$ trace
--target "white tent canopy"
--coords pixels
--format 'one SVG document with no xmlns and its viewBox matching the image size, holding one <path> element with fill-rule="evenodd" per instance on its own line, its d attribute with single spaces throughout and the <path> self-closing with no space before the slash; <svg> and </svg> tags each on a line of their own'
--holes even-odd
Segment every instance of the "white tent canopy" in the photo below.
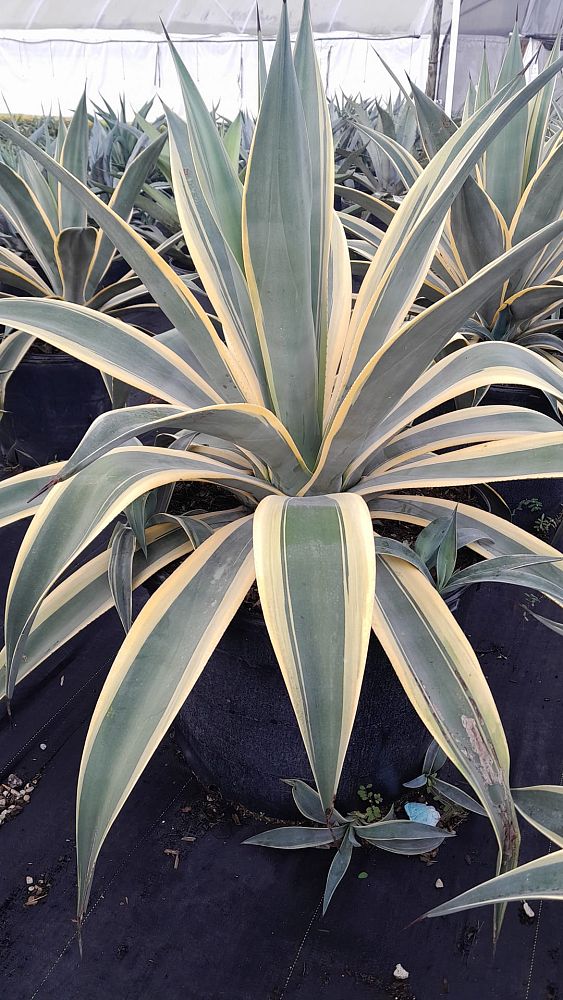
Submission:
<svg viewBox="0 0 563 1000">
<path fill-rule="evenodd" d="M 3 68 L 1 91 L 5 103 L 12 113 L 38 113 L 59 108 L 66 113 L 74 107 L 86 79 L 90 98 L 114 101 L 124 92 L 131 107 L 137 107 L 156 93 L 173 106 L 178 106 L 179 96 L 159 19 L 174 36 L 183 57 L 210 105 L 215 104 L 229 117 L 242 105 L 254 109 L 256 102 L 255 0 L 112 0 L 4 0 L 0 6 L 0 45 Z M 329 93 L 386 95 L 395 88 L 374 52 L 375 47 L 399 75 L 405 72 L 424 87 L 427 69 L 433 0 L 310 0 L 322 70 Z M 475 76 L 485 39 L 493 68 L 498 67 L 516 14 L 516 0 L 462 0 L 460 21 L 454 109 L 462 102 L 469 73 Z M 563 22 L 563 0 L 519 0 L 520 33 L 532 39 L 551 41 Z M 275 36 L 281 0 L 261 0 L 260 11 L 265 38 Z M 442 46 L 447 51 L 453 0 L 444 0 Z M 297 29 L 301 0 L 288 0 L 292 29 Z M 440 92 L 443 96 L 446 58 L 442 58 Z"/>
<path fill-rule="evenodd" d="M 161 19 L 169 31 L 191 35 L 243 34 L 252 29 L 255 16 L 256 0 L 143 0 L 91 0 L 87 3 L 65 0 L 3 0 L 0 13 L 0 29 L 20 30 L 87 29 L 93 28 L 110 32 L 125 30 L 155 31 Z M 426 34 L 430 29 L 432 0 L 401 0 L 395 4 L 382 0 L 310 0 L 315 30 L 321 33 L 348 32 L 387 37 Z M 462 4 L 460 34 L 506 35 L 512 26 L 518 6 L 522 32 L 527 35 L 548 35 L 556 33 L 561 22 L 563 9 L 562 0 L 520 0 L 519 6 L 512 0 L 464 0 Z M 259 4 L 264 34 L 275 34 L 281 4 L 276 0 L 264 0 Z M 297 27 L 301 4 L 289 3 L 292 26 Z M 444 20 L 447 27 L 451 16 L 452 0 L 444 0 Z"/>
</svg>

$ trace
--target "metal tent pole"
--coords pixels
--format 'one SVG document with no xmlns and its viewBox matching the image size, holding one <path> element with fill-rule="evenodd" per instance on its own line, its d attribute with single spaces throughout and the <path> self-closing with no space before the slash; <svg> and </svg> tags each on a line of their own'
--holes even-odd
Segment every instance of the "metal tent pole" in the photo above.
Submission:
<svg viewBox="0 0 563 1000">
<path fill-rule="evenodd" d="M 429 57 L 427 83 L 426 84 L 426 94 L 434 100 L 436 96 L 437 75 L 439 56 L 439 49 L 441 25 L 443 4 L 443 0 L 434 0 L 431 33 L 430 52 Z"/>
<path fill-rule="evenodd" d="M 453 104 L 455 74 L 458 42 L 461 0 L 453 0 L 451 27 L 450 36 L 450 44 L 448 60 L 447 77 L 445 100 L 445 112 L 451 117 Z"/>
</svg>

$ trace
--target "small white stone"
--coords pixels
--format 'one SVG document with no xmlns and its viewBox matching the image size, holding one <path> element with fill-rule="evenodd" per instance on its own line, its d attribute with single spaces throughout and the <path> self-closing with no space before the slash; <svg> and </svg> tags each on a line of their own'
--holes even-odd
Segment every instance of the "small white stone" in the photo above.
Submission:
<svg viewBox="0 0 563 1000">
<path fill-rule="evenodd" d="M 33 892 L 35 887 L 32 885 L 28 885 L 28 893 L 32 893 Z"/>
<path fill-rule="evenodd" d="M 45 751 L 47 747 L 48 746 L 44 743 L 41 743 L 40 746 L 40 750 Z"/>
<path fill-rule="evenodd" d="M 525 914 L 528 918 L 532 918 L 535 917 L 535 912 L 531 907 L 525 900 L 523 903 L 523 909 Z"/>
<path fill-rule="evenodd" d="M 28 885 L 33 885 L 33 879 L 31 876 L 27 876 L 26 879 L 27 886 Z"/>
<path fill-rule="evenodd" d="M 435 883 L 435 887 L 438 889 L 442 889 L 444 886 L 444 884 L 441 878 L 438 878 Z"/>
<path fill-rule="evenodd" d="M 405 980 L 409 978 L 409 972 L 398 962 L 393 973 L 394 978 L 400 980 Z"/>
</svg>

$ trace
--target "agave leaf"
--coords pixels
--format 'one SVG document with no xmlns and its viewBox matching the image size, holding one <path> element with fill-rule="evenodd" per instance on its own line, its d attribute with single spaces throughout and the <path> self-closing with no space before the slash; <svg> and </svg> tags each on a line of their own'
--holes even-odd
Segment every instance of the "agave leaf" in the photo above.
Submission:
<svg viewBox="0 0 563 1000">
<path fill-rule="evenodd" d="M 60 481 L 67 479 L 112 449 L 125 444 L 132 438 L 150 432 L 185 429 L 230 441 L 243 447 L 269 464 L 277 479 L 283 481 L 285 489 L 289 492 L 298 488 L 306 480 L 308 472 L 298 451 L 282 424 L 269 410 L 249 404 L 211 407 L 194 410 L 186 410 L 162 404 L 152 404 L 132 407 L 103 414 L 94 421 L 64 467 Z"/>
<path fill-rule="evenodd" d="M 479 109 L 490 100 L 491 94 L 491 86 L 488 63 L 486 49 L 486 44 L 483 48 L 483 53 L 476 93 L 475 102 L 475 110 Z"/>
<path fill-rule="evenodd" d="M 458 545 L 457 522 L 457 511 L 454 509 L 446 529 L 444 536 L 439 545 L 436 556 L 437 589 L 441 592 L 449 581 L 454 571 L 457 558 Z"/>
<path fill-rule="evenodd" d="M 65 134 L 60 156 L 61 165 L 83 184 L 87 184 L 88 170 L 88 143 L 89 123 L 86 105 L 86 90 L 84 90 Z M 59 183 L 58 188 L 58 198 L 59 230 L 70 228 L 85 228 L 87 224 L 87 213 L 83 205 L 74 197 L 72 193 Z"/>
<path fill-rule="evenodd" d="M 352 188 L 339 184 L 335 184 L 335 193 L 352 206 L 358 206 L 363 210 L 374 216 L 377 220 L 387 226 L 391 223 L 396 213 L 397 209 L 391 205 L 375 196 L 362 191 L 356 188 Z"/>
<path fill-rule="evenodd" d="M 482 266 L 495 260 L 503 254 L 508 245 L 508 230 L 496 207 L 485 191 L 479 186 L 473 178 L 469 177 L 452 205 L 450 217 L 450 224 L 454 251 L 457 259 L 467 277 L 473 276 Z M 500 302 L 501 286 L 491 297 L 479 304 L 478 309 L 487 323 L 491 323 Z"/>
<path fill-rule="evenodd" d="M 159 139 L 162 134 L 161 128 L 154 124 L 147 121 L 146 116 L 138 112 L 135 117 L 136 123 L 144 134 L 146 134 L 150 141 L 152 143 Z M 158 157 L 158 168 L 170 185 L 171 181 L 170 159 L 166 141 Z"/>
<path fill-rule="evenodd" d="M 437 518 L 420 531 L 414 543 L 414 548 L 423 563 L 427 565 L 434 565 L 438 551 L 451 523 L 452 515 L 448 516 Z"/>
<path fill-rule="evenodd" d="M 226 152 L 234 170 L 238 173 L 239 167 L 242 126 L 242 115 L 240 111 L 230 124 L 222 137 Z"/>
<path fill-rule="evenodd" d="M 552 284 L 528 287 L 505 300 L 502 307 L 509 310 L 513 320 L 520 324 L 555 312 L 563 302 L 563 284 L 557 281 Z M 560 343 L 560 348 L 563 349 L 563 344 Z"/>
<path fill-rule="evenodd" d="M 193 159 L 203 194 L 240 266 L 242 267 L 241 212 L 242 190 L 237 171 L 233 166 L 217 129 L 201 96 L 179 54 L 167 35 L 170 49 L 178 77 L 184 103 Z"/>
<path fill-rule="evenodd" d="M 325 914 L 335 891 L 348 869 L 352 856 L 352 852 L 354 847 L 353 832 L 351 827 L 343 838 L 342 842 L 332 861 L 328 874 L 323 899 L 323 915 Z"/>
<path fill-rule="evenodd" d="M 556 80 L 554 78 L 536 97 L 530 107 L 523 167 L 523 178 L 522 187 L 524 190 L 536 173 L 541 162 Z M 561 48 L 561 30 L 555 39 L 551 52 L 547 61 L 549 65 L 556 60 Z"/>
<path fill-rule="evenodd" d="M 157 513 L 152 516 L 150 520 L 150 525 L 165 524 L 171 524 L 179 526 L 185 533 L 189 539 L 192 545 L 194 550 L 206 540 L 210 537 L 213 532 L 211 527 L 204 521 L 193 516 L 185 515 L 176 515 L 164 513 Z"/>
<path fill-rule="evenodd" d="M 407 189 L 411 187 L 422 172 L 422 168 L 417 160 L 395 140 L 381 132 L 368 127 L 360 122 L 356 122 L 356 127 L 360 133 L 382 150 L 392 163 Z"/>
<path fill-rule="evenodd" d="M 252 518 L 248 517 L 219 530 L 176 570 L 145 605 L 130 631 L 113 664 L 95 709 L 85 743 L 78 782 L 77 811 L 78 918 L 80 923 L 85 914 L 97 857 L 111 826 L 139 777 L 198 678 L 253 581 L 252 540 Z M 172 623 L 178 640 L 172 649 L 168 640 Z"/>
<path fill-rule="evenodd" d="M 531 611 L 531 609 L 526 609 L 528 614 L 532 615 L 535 619 L 539 621 L 551 630 L 555 632 L 560 635 L 563 635 L 563 622 L 554 621 L 541 616 L 535 612 Z M 539 584 L 538 587 L 539 590 Z"/>
<path fill-rule="evenodd" d="M 320 847 L 333 844 L 339 838 L 339 830 L 325 827 L 321 828 L 309 827 L 280 827 L 265 831 L 242 842 L 247 844 L 272 848 L 293 850 L 310 847 Z"/>
<path fill-rule="evenodd" d="M 111 593 L 126 635 L 131 627 L 132 619 L 132 593 L 133 561 L 136 540 L 133 531 L 119 522 L 111 542 L 108 570 L 108 577 Z"/>
<path fill-rule="evenodd" d="M 457 127 L 451 118 L 427 95 L 412 82 L 411 87 L 422 141 L 428 158 L 432 159 L 436 154 L 457 131 Z"/>
<path fill-rule="evenodd" d="M 452 448 L 462 443 L 472 443 L 528 433 L 552 433 L 561 431 L 559 422 L 538 412 L 517 406 L 495 406 L 482 405 L 468 407 L 420 422 L 397 435 L 372 456 L 366 473 L 379 465 L 392 466 L 420 455 Z"/>
<path fill-rule="evenodd" d="M 243 236 L 244 264 L 274 410 L 293 437 L 307 464 L 313 461 L 319 444 L 317 355 L 315 329 L 312 310 L 311 247 L 311 223 L 312 199 L 310 154 L 303 106 L 292 58 L 287 9 L 284 4 L 281 23 L 254 138 L 246 175 L 243 206 Z"/>
<path fill-rule="evenodd" d="M 542 785 L 511 790 L 517 810 L 537 829 L 561 848 L 563 848 L 563 787 L 552 785 Z"/>
<path fill-rule="evenodd" d="M 64 464 L 63 462 L 40 467 L 0 481 L 0 527 L 34 515 L 44 499 L 44 489 L 56 480 L 58 475 Z"/>
<path fill-rule="evenodd" d="M 9 334 L 5 334 L 0 343 L 0 421 L 5 404 L 5 394 L 8 381 L 19 363 L 27 353 L 35 341 L 34 337 L 20 331 L 16 330 Z"/>
<path fill-rule="evenodd" d="M 17 170 L 19 174 L 34 193 L 54 232 L 58 232 L 59 228 L 57 203 L 47 179 L 43 174 L 32 157 L 27 153 L 19 151 Z"/>
<path fill-rule="evenodd" d="M 92 226 L 83 228 L 65 228 L 60 231 L 54 243 L 55 254 L 62 280 L 63 288 L 62 296 L 66 301 L 80 304 L 84 303 L 85 286 L 87 275 L 93 256 L 96 240 L 96 231 Z"/>
<path fill-rule="evenodd" d="M 519 902 L 523 899 L 544 899 L 563 900 L 563 849 L 554 853 L 530 862 L 484 883 L 427 912 L 424 917 L 446 916 L 458 912 L 485 905 L 493 904 L 497 907 L 511 901 Z"/>
<path fill-rule="evenodd" d="M 408 562 L 424 574 L 431 583 L 433 583 L 432 577 L 425 563 L 416 549 L 416 542 L 414 551 L 407 545 L 392 538 L 381 537 L 375 533 L 374 541 L 376 556 L 381 555 L 391 555 L 404 560 Z"/>
<path fill-rule="evenodd" d="M 170 109 L 166 108 L 170 137 L 171 164 L 176 204 L 185 239 L 195 266 L 221 324 L 230 355 L 236 358 L 240 382 L 247 400 L 261 402 L 269 398 L 256 325 L 246 281 L 237 257 L 233 252 L 214 210 L 205 197 L 205 185 L 201 183 L 192 149 L 189 129 Z"/>
<path fill-rule="evenodd" d="M 136 499 L 130 504 L 125 507 L 124 510 L 130 528 L 141 550 L 146 558 L 147 550 L 146 529 L 148 520 L 147 509 L 155 499 L 156 495 L 156 491 L 146 493 Z"/>
<path fill-rule="evenodd" d="M 367 446 L 365 450 L 350 463 L 347 472 L 347 482 L 355 482 L 366 468 L 374 469 L 373 456 L 379 453 L 382 447 L 407 425 L 433 407 L 456 397 L 459 393 L 498 383 L 505 384 L 523 384 L 535 387 L 558 398 L 563 390 L 560 376 L 553 365 L 534 353 L 514 344 L 489 342 L 458 350 L 433 366 L 414 383 L 412 389 L 388 416 L 384 418 L 371 435 L 366 435 Z M 319 463 L 319 471 L 315 475 L 322 483 L 328 470 Z M 518 440 L 531 435 L 519 435 L 514 443 L 516 448 Z M 382 467 L 381 472 L 387 471 Z"/>
<path fill-rule="evenodd" d="M 84 469 L 67 482 L 56 485 L 43 503 L 40 519 L 35 518 L 23 541 L 11 580 L 6 613 L 6 637 L 8 672 L 8 696 L 12 692 L 26 639 L 43 599 L 64 570 L 107 525 L 132 502 L 150 490 L 170 482 L 197 480 L 213 481 L 234 489 L 251 502 L 277 491 L 272 487 L 240 472 L 226 464 L 196 455 L 148 447 L 133 447 L 115 450 L 99 459 L 93 468 Z M 48 518 L 48 528 L 43 531 L 43 525 Z"/>
<path fill-rule="evenodd" d="M 563 193 L 561 189 L 560 179 L 563 168 L 563 144 L 555 147 L 539 168 L 525 191 L 512 221 L 510 229 L 510 239 L 513 246 L 532 233 L 537 231 L 548 221 L 560 217 L 563 211 Z M 513 278 L 512 287 L 518 287 L 516 282 Z M 553 272 L 558 273 L 556 267 Z"/>
<path fill-rule="evenodd" d="M 434 588 L 413 567 L 392 557 L 382 557 L 378 566 L 378 582 L 375 599 L 373 627 L 417 713 L 434 738 L 477 793 L 491 821 L 499 847 L 498 871 L 507 871 L 517 864 L 520 839 L 515 811 L 508 783 L 509 759 L 507 743 L 495 703 L 477 659 L 461 629 Z M 495 921 L 495 937 L 500 930 L 504 908 L 497 907 Z"/>
<path fill-rule="evenodd" d="M 329 314 L 329 258 L 333 220 L 334 158 L 333 137 L 324 84 L 318 63 L 314 43 L 309 0 L 304 0 L 301 23 L 294 51 L 295 71 L 302 100 L 310 152 L 312 195 L 310 228 L 312 308 L 316 336 L 319 373 L 319 404 L 321 417 L 325 383 L 325 372 L 327 364 L 327 345 Z"/>
<path fill-rule="evenodd" d="M 453 785 L 438 778 L 432 778 L 432 789 L 436 791 L 440 796 L 466 810 L 483 816 L 487 816 L 486 810 L 471 796 L 462 790 Z"/>
<path fill-rule="evenodd" d="M 425 485 L 434 487 L 530 478 L 554 478 L 563 477 L 563 432 L 548 435 L 533 434 L 462 448 L 442 456 L 434 456 L 418 460 L 360 481 L 353 491 L 367 497 L 376 492 L 392 489 L 414 489 Z"/>
<path fill-rule="evenodd" d="M 476 110 L 476 89 L 470 77 L 467 91 L 462 112 L 462 125 L 466 122 Z"/>
<path fill-rule="evenodd" d="M 127 383 L 165 400 L 185 407 L 218 403 L 223 401 L 216 391 L 175 354 L 158 342 L 117 319 L 73 303 L 50 300 L 15 298 L 0 299 L 0 321 L 16 327 L 53 345 Z"/>
<path fill-rule="evenodd" d="M 9 218 L 17 231 L 22 237 L 49 280 L 55 294 L 62 294 L 62 283 L 54 252 L 55 232 L 29 186 L 6 164 L 0 161 L 0 203 L 2 210 Z"/>
<path fill-rule="evenodd" d="M 160 135 L 136 156 L 129 160 L 117 185 L 109 201 L 109 207 L 122 219 L 128 220 L 133 210 L 137 198 L 145 181 L 157 162 L 164 144 L 167 140 L 166 133 Z M 101 228 L 97 235 L 97 244 L 87 281 L 85 292 L 87 298 L 92 296 L 106 273 L 114 253 L 114 245 Z"/>
<path fill-rule="evenodd" d="M 352 306 L 352 277 L 349 254 L 345 233 L 337 214 L 333 212 L 333 223 L 329 269 L 329 297 L 330 303 L 327 339 L 326 367 L 324 379 L 324 397 L 323 416 L 327 412 L 338 368 L 339 361 L 346 339 Z"/>
<path fill-rule="evenodd" d="M 373 844 L 379 848 L 394 853 L 408 855 L 415 855 L 425 853 L 433 850 L 441 845 L 445 839 L 456 835 L 449 831 L 409 820 L 399 820 L 393 819 L 379 821 L 373 824 L 353 827 L 357 836 Z"/>
<path fill-rule="evenodd" d="M 375 578 L 375 560 L 372 529 L 368 510 L 346 494 L 326 497 L 268 499 L 260 504 L 255 516 L 254 541 L 257 583 L 265 621 L 299 725 L 323 808 L 328 811 L 332 807 L 358 701 L 367 652 Z M 317 585 L 322 577 L 323 587 Z"/>
<path fill-rule="evenodd" d="M 49 656 L 64 645 L 72 637 L 111 608 L 113 603 L 108 577 L 108 566 L 111 552 L 107 550 L 87 562 L 51 591 L 41 608 L 27 642 L 26 657 L 17 679 L 18 685 Z M 140 551 L 136 552 L 133 559 L 132 588 L 137 588 L 154 573 L 192 551 L 192 546 L 184 532 L 166 525 L 147 529 L 147 557 Z M 6 683 L 6 652 L 4 647 L 0 653 L 0 698 L 5 697 Z M 222 525 L 217 519 L 217 527 Z"/>
<path fill-rule="evenodd" d="M 425 773 L 415 778 L 403 783 L 403 787 L 416 789 L 417 788 L 424 787 L 427 783 L 427 774 Z"/>
<path fill-rule="evenodd" d="M 486 175 L 487 191 L 508 225 L 513 217 L 521 197 L 522 181 L 528 124 L 527 100 L 521 110 L 506 126 L 489 147 L 486 154 Z M 514 80 L 521 95 L 525 90 L 524 69 L 517 23 L 512 33 L 495 88 L 496 94 Z"/>
<path fill-rule="evenodd" d="M 21 288 L 30 294 L 51 295 L 52 291 L 38 273 L 21 256 L 5 247 L 0 247 L 0 267 L 8 285 Z"/>
<path fill-rule="evenodd" d="M 326 825 L 327 821 L 327 817 L 318 793 L 307 784 L 299 779 L 283 779 L 285 783 L 291 787 L 294 800 L 301 813 L 307 818 L 313 821 Z M 338 811 L 333 809 L 330 818 L 340 825 L 345 824 L 346 820 Z"/>
<path fill-rule="evenodd" d="M 257 2 L 256 7 L 257 35 L 258 55 L 258 107 L 260 108 L 263 98 L 267 81 L 267 71 L 265 53 L 259 11 L 259 5 Z"/>
<path fill-rule="evenodd" d="M 427 749 L 423 763 L 423 773 L 426 775 L 435 774 L 443 767 L 447 760 L 447 756 L 440 745 L 433 739 Z"/>
<path fill-rule="evenodd" d="M 168 230 L 175 232 L 181 227 L 175 200 L 171 195 L 146 182 L 143 188 L 144 193 L 137 196 L 135 204 L 137 208 L 146 213 L 158 223 Z"/>
<path fill-rule="evenodd" d="M 551 557 L 527 554 L 496 557 L 458 571 L 453 575 L 443 590 L 444 594 L 472 584 L 495 581 L 530 587 L 534 578 L 533 571 L 537 565 L 560 562 L 563 566 L 563 556 L 555 556 Z M 537 579 L 537 586 L 541 588 L 541 579 Z M 520 572 L 529 569 L 530 573 Z"/>
<path fill-rule="evenodd" d="M 383 58 L 374 45 L 372 46 L 372 50 L 380 61 L 395 83 L 405 100 L 407 106 L 414 109 L 414 103 L 407 89 L 400 79 L 394 72 L 392 68 Z"/>
</svg>

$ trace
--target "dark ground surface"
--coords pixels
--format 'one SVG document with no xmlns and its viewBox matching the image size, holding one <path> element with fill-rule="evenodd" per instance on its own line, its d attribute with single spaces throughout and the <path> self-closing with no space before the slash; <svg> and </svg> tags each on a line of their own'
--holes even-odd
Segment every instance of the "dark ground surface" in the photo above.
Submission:
<svg viewBox="0 0 563 1000">
<path fill-rule="evenodd" d="M 484 909 L 406 927 L 429 907 L 493 875 L 496 848 L 485 820 L 473 815 L 442 848 L 434 865 L 373 850 L 355 851 L 349 873 L 322 919 L 319 907 L 330 856 L 325 851 L 279 852 L 241 845 L 261 824 L 232 820 L 232 809 L 221 809 L 196 785 L 169 734 L 144 773 L 107 840 L 98 864 L 89 915 L 84 928 L 84 958 L 80 962 L 75 933 L 74 795 L 81 751 L 91 710 L 121 637 L 117 616 L 111 612 L 42 666 L 37 679 L 16 697 L 14 729 L 0 719 L 0 778 L 14 772 L 24 779 L 41 776 L 26 809 L 0 828 L 0 978 L 3 1000 L 330 1000 L 559 1000 L 563 999 L 562 946 L 563 907 L 555 903 L 533 904 L 535 919 L 526 925 L 519 905 L 510 905 L 496 956 L 491 949 L 491 911 Z M 498 703 L 512 749 L 514 785 L 561 781 L 562 737 L 561 639 L 534 621 L 525 622 L 520 605 L 523 594 L 514 587 L 483 586 L 468 598 L 468 627 Z M 17 526 L 1 532 L 0 597 L 3 603 L 9 572 L 23 529 Z M 27 906 L 27 875 L 50 882 L 49 894 L 35 906 Z M 526 830 L 523 859 L 547 852 L 549 842 Z M 397 962 L 409 970 L 410 978 L 402 985 L 391 976 Z"/>
</svg>

